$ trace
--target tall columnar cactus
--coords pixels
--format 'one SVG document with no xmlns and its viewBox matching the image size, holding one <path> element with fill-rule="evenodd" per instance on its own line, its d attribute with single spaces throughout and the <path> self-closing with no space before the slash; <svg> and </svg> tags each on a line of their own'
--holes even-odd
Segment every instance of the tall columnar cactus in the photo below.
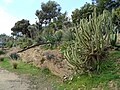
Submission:
<svg viewBox="0 0 120 90">
<path fill-rule="evenodd" d="M 93 15 L 89 17 L 89 21 L 86 19 L 82 19 L 80 22 L 80 24 L 73 28 L 75 31 L 75 40 L 68 42 L 70 43 L 66 50 L 64 54 L 67 60 L 78 70 L 82 72 L 83 71 L 98 69 L 100 68 L 97 68 L 104 57 L 106 53 L 106 48 L 109 46 L 110 42 L 110 35 L 112 32 L 112 23 L 111 16 L 109 12 L 105 10 L 102 15 L 96 16 L 96 11 L 94 11 Z"/>
</svg>

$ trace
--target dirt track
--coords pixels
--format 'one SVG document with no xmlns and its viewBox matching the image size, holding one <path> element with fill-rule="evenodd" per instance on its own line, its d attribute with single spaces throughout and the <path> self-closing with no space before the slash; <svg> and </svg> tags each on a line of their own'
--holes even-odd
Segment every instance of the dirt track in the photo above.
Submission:
<svg viewBox="0 0 120 90">
<path fill-rule="evenodd" d="M 29 84 L 27 84 L 26 80 L 21 78 L 17 75 L 6 70 L 0 68 L 0 90 L 29 90 L 28 86 L 29 88 Z"/>
<path fill-rule="evenodd" d="M 0 90 L 56 90 L 52 83 L 55 81 L 53 80 L 49 80 L 46 76 L 42 75 L 40 75 L 36 77 L 33 76 L 19 75 L 16 74 L 0 68 Z"/>
</svg>

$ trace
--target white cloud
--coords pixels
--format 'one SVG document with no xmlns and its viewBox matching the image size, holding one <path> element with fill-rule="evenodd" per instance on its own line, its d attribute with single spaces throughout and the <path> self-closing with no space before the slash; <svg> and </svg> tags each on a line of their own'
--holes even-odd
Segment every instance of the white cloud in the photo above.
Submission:
<svg viewBox="0 0 120 90">
<path fill-rule="evenodd" d="M 0 7 L 0 34 L 4 33 L 8 35 L 12 34 L 11 33 L 11 29 L 14 25 L 17 20 L 18 22 L 18 18 L 15 17 L 6 12 L 3 8 Z"/>
<path fill-rule="evenodd" d="M 4 2 L 8 4 L 13 2 L 13 0 L 3 0 Z"/>
</svg>

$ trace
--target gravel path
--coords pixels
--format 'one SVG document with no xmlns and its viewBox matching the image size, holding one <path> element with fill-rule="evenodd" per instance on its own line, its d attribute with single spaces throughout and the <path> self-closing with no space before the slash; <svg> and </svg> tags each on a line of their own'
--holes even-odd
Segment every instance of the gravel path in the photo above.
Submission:
<svg viewBox="0 0 120 90">
<path fill-rule="evenodd" d="M 26 80 L 22 78 L 21 78 L 17 75 L 6 70 L 0 68 L 0 90 L 29 90 L 28 86 L 29 88 L 29 84 L 27 84 Z"/>
</svg>

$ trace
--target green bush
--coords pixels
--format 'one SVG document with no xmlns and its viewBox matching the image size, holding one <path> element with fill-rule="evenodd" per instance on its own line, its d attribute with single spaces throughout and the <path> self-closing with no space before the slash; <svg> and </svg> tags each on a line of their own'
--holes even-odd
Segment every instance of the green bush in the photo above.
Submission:
<svg viewBox="0 0 120 90">
<path fill-rule="evenodd" d="M 71 29 L 65 30 L 63 31 L 62 40 L 63 41 L 70 41 L 75 39 L 74 33 L 75 31 L 72 27 Z"/>
<path fill-rule="evenodd" d="M 63 34 L 62 30 L 59 30 L 55 32 L 54 35 L 55 41 L 61 41 L 61 40 Z"/>
<path fill-rule="evenodd" d="M 0 55 L 4 54 L 6 53 L 2 50 L 0 50 Z"/>
<path fill-rule="evenodd" d="M 41 69 L 43 73 L 48 74 L 46 75 L 51 74 L 51 71 L 47 68 L 45 67 Z"/>
<path fill-rule="evenodd" d="M 17 53 L 11 53 L 10 56 L 10 58 L 14 60 L 18 60 L 19 56 Z"/>
<path fill-rule="evenodd" d="M 2 57 L 0 57 L 0 61 L 4 61 L 4 58 Z"/>
</svg>

